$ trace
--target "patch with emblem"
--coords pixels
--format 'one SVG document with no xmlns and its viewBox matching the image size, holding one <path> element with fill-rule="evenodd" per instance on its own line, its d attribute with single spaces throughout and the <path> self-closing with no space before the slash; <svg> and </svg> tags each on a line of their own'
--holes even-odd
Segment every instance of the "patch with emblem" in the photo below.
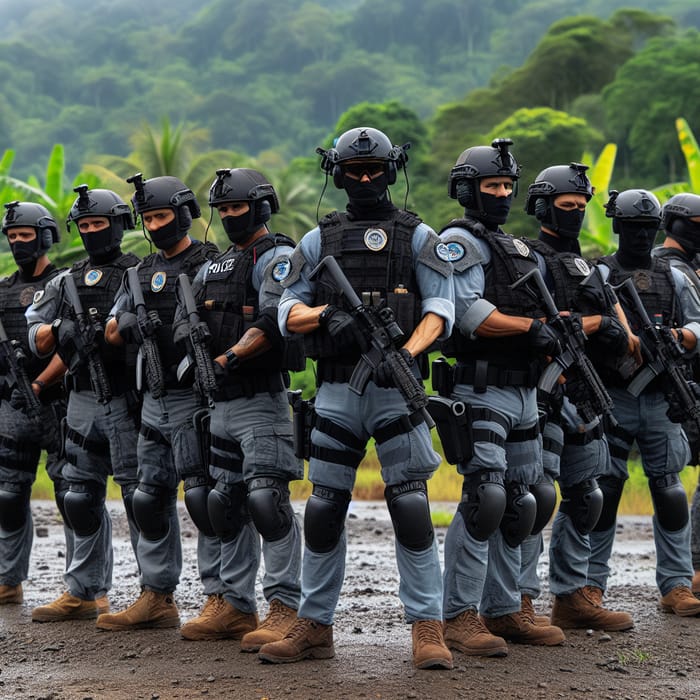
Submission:
<svg viewBox="0 0 700 700">
<path fill-rule="evenodd" d="M 438 258 L 446 262 L 455 262 L 451 257 L 450 250 L 446 244 L 440 242 L 435 245 L 435 253 Z"/>
<path fill-rule="evenodd" d="M 370 228 L 365 231 L 364 238 L 364 242 L 367 248 L 375 252 L 381 251 L 386 246 L 388 239 L 387 233 L 382 228 Z"/>
<path fill-rule="evenodd" d="M 588 275 L 591 271 L 589 266 L 586 261 L 581 258 L 575 258 L 574 261 L 576 268 L 584 274 Z"/>
<path fill-rule="evenodd" d="M 19 302 L 22 307 L 28 306 L 31 304 L 36 292 L 36 288 L 32 286 L 24 288 L 20 293 L 19 298 Z"/>
<path fill-rule="evenodd" d="M 162 291 L 165 286 L 167 280 L 167 276 L 165 272 L 159 272 L 155 272 L 152 276 L 150 286 L 151 286 L 151 290 L 155 293 Z"/>
<path fill-rule="evenodd" d="M 103 276 L 103 271 L 95 269 L 90 269 L 85 273 L 84 277 L 84 281 L 87 286 L 93 286 L 99 283 L 99 282 Z"/>
<path fill-rule="evenodd" d="M 457 242 L 451 241 L 446 244 L 448 252 L 450 262 L 456 262 L 460 260 L 464 257 L 466 253 L 465 249 L 463 245 Z"/>
<path fill-rule="evenodd" d="M 280 282 L 288 277 L 290 273 L 291 269 L 291 261 L 286 257 L 280 259 L 276 261 L 272 269 L 272 277 L 275 281 Z"/>
<path fill-rule="evenodd" d="M 37 290 L 34 294 L 33 296 L 32 303 L 36 304 L 41 301 L 45 294 L 44 290 Z"/>
<path fill-rule="evenodd" d="M 646 291 L 650 289 L 652 280 L 651 275 L 647 271 L 641 270 L 637 270 L 633 275 L 633 281 L 636 288 L 641 291 Z"/>
<path fill-rule="evenodd" d="M 513 243 L 518 253 L 524 257 L 529 257 L 530 253 L 529 247 L 522 241 L 520 239 L 514 238 Z"/>
</svg>

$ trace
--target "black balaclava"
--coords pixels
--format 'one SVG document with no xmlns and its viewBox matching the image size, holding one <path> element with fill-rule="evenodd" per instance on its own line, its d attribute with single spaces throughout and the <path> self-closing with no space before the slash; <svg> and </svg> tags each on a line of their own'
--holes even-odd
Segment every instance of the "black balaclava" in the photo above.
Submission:
<svg viewBox="0 0 700 700">
<path fill-rule="evenodd" d="M 171 248 L 180 240 L 184 237 L 182 233 L 182 226 L 178 216 L 178 212 L 174 210 L 175 215 L 174 219 L 167 224 L 154 231 L 148 231 L 148 235 L 156 247 L 162 250 L 167 250 Z M 183 205 L 180 210 L 187 209 Z"/>
<path fill-rule="evenodd" d="M 617 226 L 619 237 L 619 247 L 616 255 L 621 265 L 626 269 L 648 269 L 651 265 L 651 252 L 658 229 L 659 220 L 641 220 L 617 219 Z"/>
<path fill-rule="evenodd" d="M 115 259 L 121 255 L 121 250 L 119 246 L 114 247 L 114 238 L 113 223 L 111 223 L 104 229 L 87 233 L 79 232 L 84 247 L 89 257 L 91 263 L 97 265 L 102 265 Z"/>
<path fill-rule="evenodd" d="M 38 258 L 47 251 L 39 247 L 39 235 L 38 231 L 34 240 L 26 242 L 22 241 L 16 241 L 10 244 L 10 248 L 14 259 L 24 279 L 32 279 Z"/>
<path fill-rule="evenodd" d="M 695 222 L 686 218 L 678 217 L 673 220 L 670 228 L 667 232 L 669 237 L 677 241 L 683 248 L 689 259 L 693 257 L 700 252 L 700 222 Z"/>
<path fill-rule="evenodd" d="M 556 219 L 557 233 L 562 237 L 572 239 L 577 239 L 581 230 L 585 216 L 585 210 L 579 210 L 578 208 L 571 210 L 564 210 L 552 204 L 552 210 Z"/>
<path fill-rule="evenodd" d="M 480 192 L 479 195 L 481 199 L 482 207 L 484 215 L 481 219 L 485 226 L 490 229 L 495 230 L 505 223 L 509 215 L 512 203 L 512 193 L 504 197 L 498 197 L 488 193 Z"/>
</svg>

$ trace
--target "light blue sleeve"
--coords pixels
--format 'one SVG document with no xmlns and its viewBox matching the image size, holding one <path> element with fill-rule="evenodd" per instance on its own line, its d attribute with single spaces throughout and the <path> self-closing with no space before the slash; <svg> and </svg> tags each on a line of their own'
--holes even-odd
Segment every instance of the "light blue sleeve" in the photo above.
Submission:
<svg viewBox="0 0 700 700">
<path fill-rule="evenodd" d="M 47 357 L 53 354 L 54 350 L 43 354 L 37 353 L 36 342 L 36 335 L 40 326 L 51 323 L 56 319 L 62 296 L 62 279 L 69 271 L 65 271 L 48 281 L 43 290 L 35 292 L 34 301 L 25 312 L 28 328 L 28 340 L 31 351 L 39 357 Z"/>
</svg>

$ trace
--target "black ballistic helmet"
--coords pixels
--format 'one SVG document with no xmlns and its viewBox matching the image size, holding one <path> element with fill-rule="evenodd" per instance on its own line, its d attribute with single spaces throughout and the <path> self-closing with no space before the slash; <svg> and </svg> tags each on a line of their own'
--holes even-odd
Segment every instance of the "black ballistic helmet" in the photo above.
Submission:
<svg viewBox="0 0 700 700">
<path fill-rule="evenodd" d="M 67 227 L 69 231 L 71 222 L 76 222 L 81 218 L 91 216 L 108 217 L 110 224 L 109 239 L 101 249 L 92 252 L 108 252 L 118 248 L 121 244 L 124 231 L 134 229 L 134 222 L 130 207 L 114 191 L 103 189 L 89 189 L 87 185 L 83 184 L 73 189 L 79 195 L 72 206 L 67 219 Z"/>
<path fill-rule="evenodd" d="M 506 138 L 500 138 L 492 141 L 491 146 L 481 146 L 471 147 L 463 151 L 458 158 L 448 177 L 448 193 L 451 198 L 457 199 L 464 208 L 467 214 L 480 218 L 486 215 L 482 204 L 478 182 L 481 178 L 503 176 L 510 177 L 516 183 L 520 175 L 521 169 L 510 150 L 513 141 Z M 458 195 L 458 184 L 460 191 Z"/>
<path fill-rule="evenodd" d="M 394 146 L 386 135 L 380 130 L 369 127 L 357 127 L 344 132 L 337 140 L 333 148 L 327 150 L 320 148 L 315 149 L 322 157 L 320 166 L 323 171 L 332 176 L 335 186 L 339 189 L 343 189 L 343 178 L 342 163 L 350 160 L 354 161 L 364 159 L 382 161 L 385 165 L 385 171 L 389 185 L 395 184 L 398 170 L 405 166 L 408 159 L 407 152 L 411 145 Z"/>
<path fill-rule="evenodd" d="M 544 221 L 553 198 L 559 194 L 574 193 L 583 194 L 588 202 L 594 194 L 592 185 L 586 174 L 587 166 L 583 164 L 572 162 L 569 166 L 563 165 L 551 166 L 541 171 L 533 183 L 529 186 L 525 209 L 528 214 L 535 215 L 539 220 Z"/>
<path fill-rule="evenodd" d="M 34 256 L 36 260 L 47 252 L 54 243 L 58 243 L 60 239 L 58 226 L 48 209 L 38 203 L 14 201 L 4 205 L 6 210 L 2 220 L 2 233 L 7 236 L 9 229 L 17 227 L 32 227 L 36 232 L 36 251 Z"/>
<path fill-rule="evenodd" d="M 700 195 L 689 193 L 681 193 L 673 196 L 663 205 L 661 212 L 661 225 L 664 230 L 669 231 L 672 223 L 674 219 L 679 218 L 687 219 L 700 216 Z"/>
<path fill-rule="evenodd" d="M 606 216 L 613 219 L 613 231 L 619 234 L 619 220 L 626 220 L 652 223 L 658 228 L 661 221 L 661 206 L 655 195 L 647 190 L 639 189 L 632 189 L 621 192 L 612 189 L 609 194 L 609 199 L 605 206 Z"/>
<path fill-rule="evenodd" d="M 237 168 L 233 169 L 221 169 L 216 171 L 216 179 L 212 184 L 209 191 L 209 206 L 214 207 L 224 203 L 235 202 L 247 202 L 251 205 L 250 209 L 248 225 L 252 230 L 256 230 L 270 219 L 271 215 L 279 211 L 279 201 L 273 186 L 261 173 L 255 170 L 246 168 Z"/>
<path fill-rule="evenodd" d="M 201 216 L 201 211 L 194 194 L 182 181 L 173 176 L 159 176 L 144 181 L 140 172 L 127 179 L 127 182 L 134 185 L 135 193 L 131 200 L 136 214 L 141 216 L 144 212 L 167 208 L 174 210 L 178 234 L 178 240 L 184 237 L 191 227 L 192 220 Z"/>
</svg>

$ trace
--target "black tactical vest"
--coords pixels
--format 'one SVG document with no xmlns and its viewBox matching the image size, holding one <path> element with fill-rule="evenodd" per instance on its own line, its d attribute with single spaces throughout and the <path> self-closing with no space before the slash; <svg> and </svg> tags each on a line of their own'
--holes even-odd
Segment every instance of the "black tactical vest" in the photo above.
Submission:
<svg viewBox="0 0 700 700">
<path fill-rule="evenodd" d="M 668 261 L 671 266 L 680 269 L 694 286 L 700 291 L 700 280 L 692 259 L 689 261 L 687 256 L 681 251 L 675 248 L 661 246 L 653 249 L 652 254 L 654 258 L 662 259 Z"/>
<path fill-rule="evenodd" d="M 176 295 L 177 279 L 180 274 L 185 273 L 192 279 L 207 260 L 211 260 L 220 253 L 214 244 L 193 240 L 191 244 L 184 251 L 173 258 L 167 259 L 160 253 L 152 253 L 143 260 L 137 269 L 146 307 L 150 311 L 156 311 L 162 323 L 157 332 L 157 342 L 164 369 L 173 373 L 186 352 L 184 348 L 176 346 L 173 340 L 173 324 L 176 306 Z"/>
<path fill-rule="evenodd" d="M 511 285 L 528 272 L 537 267 L 537 260 L 528 243 L 500 231 L 491 231 L 472 217 L 452 220 L 445 228 L 460 227 L 487 243 L 491 251 L 491 261 L 485 271 L 485 285 L 483 298 L 492 303 L 501 313 L 530 318 L 545 317 L 546 313 L 540 300 L 526 293 L 524 289 L 513 290 Z M 487 360 L 489 364 L 518 369 L 529 369 L 533 360 L 527 340 L 523 334 L 499 338 L 482 338 L 468 339 L 456 326 L 451 337 L 443 345 L 443 353 L 468 363 L 478 360 Z"/>
<path fill-rule="evenodd" d="M 118 258 L 102 265 L 94 265 L 87 259 L 75 263 L 70 269 L 69 273 L 74 279 L 84 313 L 99 326 L 104 328 L 106 318 L 114 303 L 114 297 L 120 285 L 125 271 L 139 262 L 139 258 L 134 253 L 122 253 Z M 127 354 L 133 361 L 134 353 L 126 346 L 118 347 L 105 342 L 100 342 L 100 354 L 115 395 L 119 395 L 133 388 L 133 368 L 127 369 Z M 77 388 L 90 387 L 89 370 L 87 366 L 81 366 L 75 379 Z M 58 316 L 75 320 L 75 312 L 64 295 Z"/>
<path fill-rule="evenodd" d="M 393 310 L 395 318 L 405 337 L 409 337 L 421 319 L 420 296 L 413 265 L 412 240 L 415 229 L 422 221 L 414 214 L 404 210 L 395 210 L 389 219 L 376 221 L 350 220 L 345 212 L 334 212 L 323 218 L 319 224 L 321 235 L 321 258 L 330 255 L 334 257 L 363 303 L 367 305 L 376 305 L 384 301 Z M 305 337 L 306 354 L 314 358 L 332 358 L 344 365 L 354 365 L 359 358 L 359 347 L 349 338 L 332 338 L 322 328 Z M 328 304 L 346 308 L 336 288 L 324 270 L 318 275 L 313 306 Z"/>
<path fill-rule="evenodd" d="M 36 292 L 43 289 L 47 282 L 60 273 L 53 265 L 49 265 L 39 277 L 26 282 L 18 270 L 10 276 L 0 280 L 0 316 L 6 333 L 9 339 L 19 341 L 26 357 L 25 366 L 30 380 L 42 372 L 48 364 L 51 358 L 38 358 L 30 351 L 28 341 L 28 329 L 25 314 L 26 309 L 31 305 Z"/>
<path fill-rule="evenodd" d="M 254 244 L 243 250 L 237 250 L 234 245 L 209 263 L 204 290 L 204 300 L 200 308 L 200 318 L 207 323 L 212 335 L 211 352 L 213 357 L 222 354 L 238 341 L 259 317 L 259 293 L 252 284 L 253 273 L 257 260 L 272 248 L 281 245 L 295 247 L 294 241 L 281 234 L 268 234 L 256 240 Z M 303 359 L 303 348 L 298 341 L 286 342 L 278 333 L 276 337 L 268 337 L 274 346 L 265 353 L 245 361 L 242 372 L 291 369 L 299 370 Z M 285 348 L 293 342 L 296 349 L 296 360 L 290 357 Z"/>
</svg>

